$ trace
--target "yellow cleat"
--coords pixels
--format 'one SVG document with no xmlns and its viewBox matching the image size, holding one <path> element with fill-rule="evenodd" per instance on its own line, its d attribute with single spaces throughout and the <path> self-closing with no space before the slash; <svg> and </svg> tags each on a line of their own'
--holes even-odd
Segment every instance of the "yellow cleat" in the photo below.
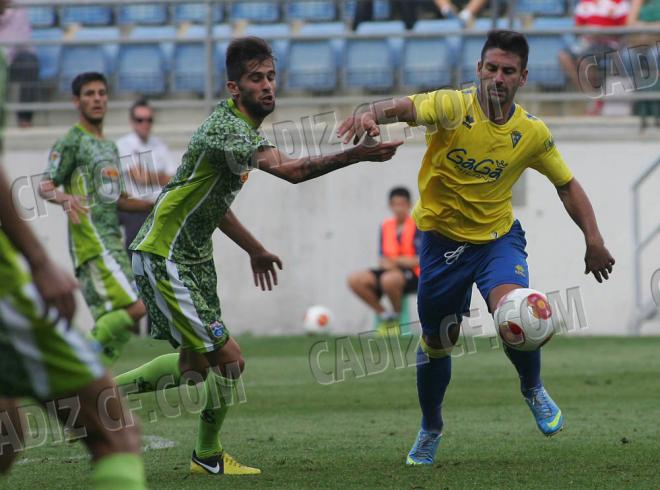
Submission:
<svg viewBox="0 0 660 490">
<path fill-rule="evenodd" d="M 244 465 L 235 460 L 232 456 L 225 452 L 222 453 L 222 460 L 219 454 L 208 458 L 199 458 L 193 450 L 193 452 L 190 468 L 191 474 L 234 475 L 256 475 L 261 474 L 261 470 Z"/>
<path fill-rule="evenodd" d="M 377 335 L 381 337 L 392 337 L 401 335 L 401 331 L 398 319 L 391 320 L 385 320 L 380 322 L 376 328 Z"/>
</svg>

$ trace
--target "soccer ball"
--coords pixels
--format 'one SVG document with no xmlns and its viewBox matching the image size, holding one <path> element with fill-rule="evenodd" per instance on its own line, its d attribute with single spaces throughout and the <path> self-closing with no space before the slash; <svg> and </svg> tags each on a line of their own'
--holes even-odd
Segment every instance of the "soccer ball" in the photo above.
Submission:
<svg viewBox="0 0 660 490">
<path fill-rule="evenodd" d="M 510 292 L 502 298 L 498 304 L 494 314 L 495 324 L 497 330 L 504 343 L 510 347 L 522 351 L 533 351 L 541 347 L 550 340 L 554 333 L 552 313 L 547 297 L 541 292 L 527 288 L 519 288 Z"/>
<path fill-rule="evenodd" d="M 316 305 L 308 308 L 304 316 L 303 325 L 305 331 L 311 334 L 320 334 L 327 333 L 330 329 L 332 322 L 332 313 L 326 306 Z"/>
</svg>

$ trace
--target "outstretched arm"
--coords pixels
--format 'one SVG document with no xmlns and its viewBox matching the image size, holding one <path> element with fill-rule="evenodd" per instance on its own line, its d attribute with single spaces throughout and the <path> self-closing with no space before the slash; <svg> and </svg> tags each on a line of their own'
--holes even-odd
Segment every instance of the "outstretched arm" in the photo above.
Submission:
<svg viewBox="0 0 660 490">
<path fill-rule="evenodd" d="M 368 137 L 363 143 L 340 153 L 323 156 L 312 156 L 296 159 L 290 159 L 283 155 L 275 148 L 266 148 L 256 153 L 254 157 L 256 167 L 268 173 L 292 183 L 299 183 L 309 180 L 362 161 L 373 161 L 380 162 L 389 160 L 395 155 L 397 148 L 404 142 L 400 141 L 385 143 L 380 143 Z"/>
<path fill-rule="evenodd" d="M 121 194 L 117 202 L 117 209 L 121 211 L 130 212 L 149 212 L 153 207 L 154 203 L 150 201 L 136 198 L 132 198 L 125 194 Z"/>
<path fill-rule="evenodd" d="M 372 137 L 380 136 L 380 131 L 379 124 L 387 124 L 399 122 L 414 123 L 417 117 L 415 106 L 412 100 L 406 97 L 385 100 L 361 106 L 355 112 L 355 114 L 345 119 L 340 125 L 337 132 L 339 138 L 344 138 L 343 141 L 346 145 L 353 139 L 356 144 L 365 132 Z"/>
<path fill-rule="evenodd" d="M 228 210 L 219 222 L 218 227 L 221 231 L 245 251 L 247 252 L 250 257 L 255 286 L 270 290 L 278 284 L 275 264 L 282 271 L 282 263 L 279 257 L 267 251 L 263 246 L 242 224 L 231 210 Z"/>
<path fill-rule="evenodd" d="M 615 260 L 605 246 L 603 238 L 599 230 L 594 212 L 589 199 L 584 190 L 577 180 L 574 178 L 563 186 L 557 188 L 559 196 L 567 211 L 570 216 L 583 232 L 586 244 L 585 265 L 585 274 L 592 273 L 598 282 L 602 282 L 603 278 L 607 280 L 612 271 Z"/>
<path fill-rule="evenodd" d="M 54 306 L 62 317 L 69 321 L 73 318 L 75 311 L 75 301 L 73 293 L 77 287 L 77 281 L 67 272 L 60 269 L 51 262 L 43 248 L 28 225 L 21 219 L 16 212 L 9 183 L 1 166 L 0 169 L 0 221 L 2 229 L 13 244 L 24 256 L 28 262 L 32 273 L 34 283 L 45 304 Z"/>
<path fill-rule="evenodd" d="M 83 200 L 79 197 L 59 190 L 53 181 L 49 179 L 45 179 L 40 182 L 39 189 L 39 193 L 42 198 L 55 204 L 62 206 L 65 212 L 74 224 L 80 224 L 79 214 L 88 214 L 89 208 L 83 204 Z"/>
</svg>

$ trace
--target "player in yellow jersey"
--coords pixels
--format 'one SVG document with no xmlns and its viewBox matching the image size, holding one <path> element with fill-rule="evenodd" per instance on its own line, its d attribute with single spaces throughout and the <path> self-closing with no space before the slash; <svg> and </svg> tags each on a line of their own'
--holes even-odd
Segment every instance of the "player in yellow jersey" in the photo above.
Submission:
<svg viewBox="0 0 660 490">
<path fill-rule="evenodd" d="M 585 273 L 593 273 L 599 283 L 610 276 L 614 260 L 604 244 L 588 197 L 563 160 L 546 125 L 514 102 L 515 93 L 527 80 L 528 43 L 523 35 L 512 31 L 490 31 L 477 64 L 478 86 L 461 91 L 443 90 L 375 103 L 342 122 L 337 133 L 347 141 L 366 132 L 374 138 L 381 133 L 378 125 L 399 121 L 426 127 L 427 148 L 418 177 L 420 196 L 413 213 L 418 227 L 423 233 L 418 294 L 418 308 L 423 332 L 417 367 L 417 387 L 422 414 L 421 429 L 407 459 L 409 465 L 432 464 L 442 435 L 441 404 L 451 376 L 451 349 L 457 340 L 462 317 L 469 309 L 472 285 L 476 283 L 492 314 L 501 298 L 514 289 L 529 286 L 525 235 L 520 223 L 513 216 L 511 201 L 512 187 L 526 168 L 533 168 L 546 176 L 556 188 L 567 212 L 584 233 L 586 244 Z M 540 351 L 523 352 L 504 348 L 520 377 L 522 394 L 543 433 L 549 437 L 563 429 L 563 415 L 546 391 L 540 378 L 541 362 Z"/>
</svg>

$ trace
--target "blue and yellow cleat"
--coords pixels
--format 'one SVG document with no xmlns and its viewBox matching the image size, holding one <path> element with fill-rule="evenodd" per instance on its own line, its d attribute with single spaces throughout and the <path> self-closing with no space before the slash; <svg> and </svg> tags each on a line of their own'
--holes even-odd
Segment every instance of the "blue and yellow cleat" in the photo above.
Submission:
<svg viewBox="0 0 660 490">
<path fill-rule="evenodd" d="M 421 465 L 430 465 L 434 463 L 434 460 L 442 435 L 420 429 L 416 440 L 407 457 L 406 464 L 410 466 Z"/>
<path fill-rule="evenodd" d="M 538 427 L 545 436 L 553 436 L 562 430 L 564 422 L 564 418 L 560 409 L 552 399 L 542 385 L 528 391 L 529 396 L 523 396 L 534 416 Z"/>
</svg>

